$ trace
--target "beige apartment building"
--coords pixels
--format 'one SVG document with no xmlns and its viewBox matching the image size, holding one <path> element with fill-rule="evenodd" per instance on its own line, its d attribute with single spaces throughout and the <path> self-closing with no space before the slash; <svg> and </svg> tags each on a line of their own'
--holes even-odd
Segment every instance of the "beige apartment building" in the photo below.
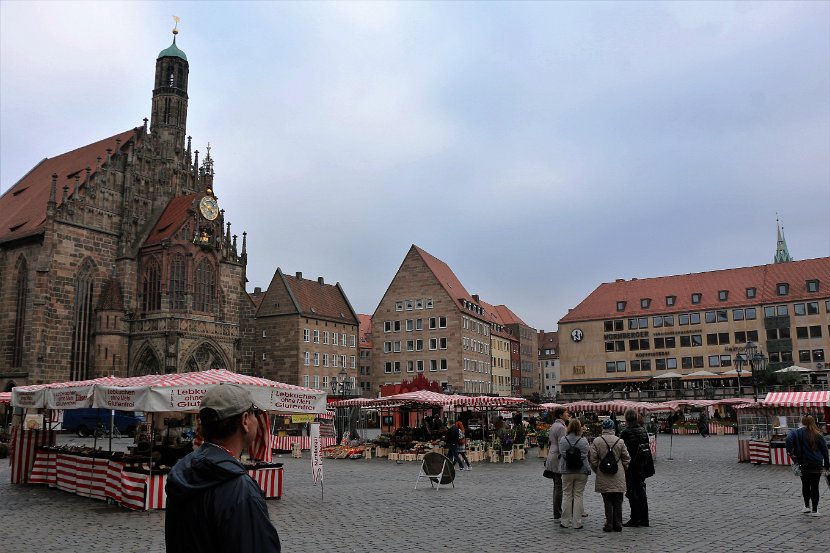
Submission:
<svg viewBox="0 0 830 553">
<path fill-rule="evenodd" d="M 686 375 L 699 370 L 720 374 L 733 370 L 734 357 L 749 340 L 757 342 L 769 360 L 769 370 L 774 371 L 794 364 L 817 371 L 827 371 L 826 355 L 830 350 L 830 257 L 798 261 L 787 261 L 758 266 L 656 278 L 622 280 L 602 284 L 575 308 L 559 321 L 561 375 L 563 391 L 607 390 L 641 386 L 655 377 L 670 372 Z"/>
<path fill-rule="evenodd" d="M 512 352 L 514 348 L 519 349 L 519 341 L 506 326 L 495 306 L 482 301 L 486 314 L 490 318 L 491 360 L 492 394 L 502 396 L 512 396 Z"/>
<path fill-rule="evenodd" d="M 353 389 L 357 391 L 359 322 L 340 284 L 331 285 L 325 283 L 322 276 L 315 280 L 305 279 L 300 271 L 293 276 L 285 274 L 278 268 L 267 290 L 258 298 L 259 304 L 256 314 L 256 373 L 276 381 L 329 391 L 334 380 L 344 369 Z"/>
</svg>

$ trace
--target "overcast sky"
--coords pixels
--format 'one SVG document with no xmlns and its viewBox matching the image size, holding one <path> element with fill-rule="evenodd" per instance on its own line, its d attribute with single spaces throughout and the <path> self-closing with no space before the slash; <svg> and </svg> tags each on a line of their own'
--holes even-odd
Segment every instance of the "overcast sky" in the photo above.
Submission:
<svg viewBox="0 0 830 553">
<path fill-rule="evenodd" d="M 172 14 L 182 17 L 177 43 L 190 60 L 188 131 L 200 151 L 210 141 L 216 169 L 216 192 L 235 233 L 248 232 L 248 289 L 267 286 L 276 268 L 341 283 L 356 311 L 372 314 L 412 243 L 447 262 L 468 290 L 492 304 L 506 304 L 535 329 L 555 330 L 557 321 L 602 282 L 771 263 L 779 213 L 791 253 L 796 260 L 830 255 L 830 6 L 829 2 L 339 3 L 1 2 L 0 7 L 0 191 L 6 191 L 37 162 L 137 126 L 150 114 L 155 58 L 171 42 Z"/>
</svg>

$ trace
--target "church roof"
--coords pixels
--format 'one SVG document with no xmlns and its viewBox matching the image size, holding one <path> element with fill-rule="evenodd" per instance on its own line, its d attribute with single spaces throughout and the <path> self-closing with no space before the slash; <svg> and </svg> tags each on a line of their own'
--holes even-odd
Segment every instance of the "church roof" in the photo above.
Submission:
<svg viewBox="0 0 830 553">
<path fill-rule="evenodd" d="M 827 288 L 830 284 L 830 257 L 690 274 L 618 281 L 600 284 L 591 294 L 559 321 L 561 323 L 664 314 L 766 305 L 827 297 Z M 819 281 L 819 292 L 808 292 L 807 283 L 810 279 Z M 781 282 L 789 285 L 788 295 L 778 295 L 778 286 Z M 699 303 L 692 303 L 692 294 L 702 294 Z M 674 297 L 674 305 L 667 308 L 666 299 L 670 296 Z M 720 301 L 719 291 L 727 291 L 727 300 Z M 755 297 L 747 298 L 748 288 L 755 288 Z M 644 299 L 650 299 L 649 307 L 643 308 L 640 302 Z M 625 302 L 623 311 L 617 311 L 617 302 Z"/>
<path fill-rule="evenodd" d="M 107 149 L 116 150 L 116 141 L 120 140 L 122 150 L 134 134 L 132 129 L 52 158 L 45 158 L 0 197 L 0 212 L 2 216 L 0 226 L 0 243 L 38 233 L 45 221 L 47 205 L 49 198 L 52 174 L 57 174 L 56 204 L 61 205 L 64 185 L 68 185 L 69 196 L 74 193 L 76 175 L 82 179 L 86 177 L 84 169 L 89 168 L 94 172 L 100 157 L 103 163 L 107 158 Z"/>
<path fill-rule="evenodd" d="M 156 245 L 167 239 L 171 238 L 188 217 L 188 211 L 199 194 L 191 194 L 172 198 L 159 218 L 144 242 L 144 246 Z"/>
<path fill-rule="evenodd" d="M 161 51 L 156 59 L 160 59 L 164 57 L 177 57 L 187 61 L 187 58 L 184 52 L 177 47 L 174 36 L 174 42 L 167 48 Z"/>
</svg>

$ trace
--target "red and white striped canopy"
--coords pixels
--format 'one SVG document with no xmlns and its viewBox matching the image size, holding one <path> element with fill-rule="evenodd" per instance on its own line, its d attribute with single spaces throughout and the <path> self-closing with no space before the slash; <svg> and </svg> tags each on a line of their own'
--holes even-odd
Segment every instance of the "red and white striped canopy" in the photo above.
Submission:
<svg viewBox="0 0 830 553">
<path fill-rule="evenodd" d="M 633 409 L 638 412 L 653 412 L 670 411 L 674 409 L 666 404 L 659 403 L 643 402 L 624 400 L 615 400 L 603 402 L 592 402 L 584 400 L 567 404 L 564 406 L 570 411 L 577 412 L 581 411 L 590 412 L 605 412 L 622 413 L 629 409 Z"/>
<path fill-rule="evenodd" d="M 758 403 L 759 406 L 776 407 L 830 407 L 830 391 L 824 390 L 825 391 L 799 392 L 771 392 L 767 394 L 766 398 Z"/>
<path fill-rule="evenodd" d="M 448 396 L 450 400 L 449 406 L 455 406 L 475 408 L 498 408 L 535 407 L 536 405 L 523 398 L 511 397 L 489 396 L 473 396 L 454 395 Z"/>
<path fill-rule="evenodd" d="M 425 390 L 392 395 L 373 399 L 361 398 L 341 400 L 328 404 L 333 407 L 348 407 L 357 406 L 366 408 L 391 407 L 406 405 L 417 405 L 446 408 L 458 407 L 479 408 L 500 408 L 532 407 L 536 405 L 522 398 L 508 397 L 479 396 L 449 395 Z"/>
<path fill-rule="evenodd" d="M 11 392 L 0 392 L 0 405 L 10 405 L 11 401 Z"/>
</svg>

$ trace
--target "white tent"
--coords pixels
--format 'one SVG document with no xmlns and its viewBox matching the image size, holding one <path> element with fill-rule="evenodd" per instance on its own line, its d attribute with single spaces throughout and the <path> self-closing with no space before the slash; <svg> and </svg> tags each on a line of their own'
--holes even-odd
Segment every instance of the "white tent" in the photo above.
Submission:
<svg viewBox="0 0 830 553">
<path fill-rule="evenodd" d="M 776 373 L 799 373 L 812 372 L 811 369 L 793 365 L 791 366 L 774 371 Z"/>
</svg>

